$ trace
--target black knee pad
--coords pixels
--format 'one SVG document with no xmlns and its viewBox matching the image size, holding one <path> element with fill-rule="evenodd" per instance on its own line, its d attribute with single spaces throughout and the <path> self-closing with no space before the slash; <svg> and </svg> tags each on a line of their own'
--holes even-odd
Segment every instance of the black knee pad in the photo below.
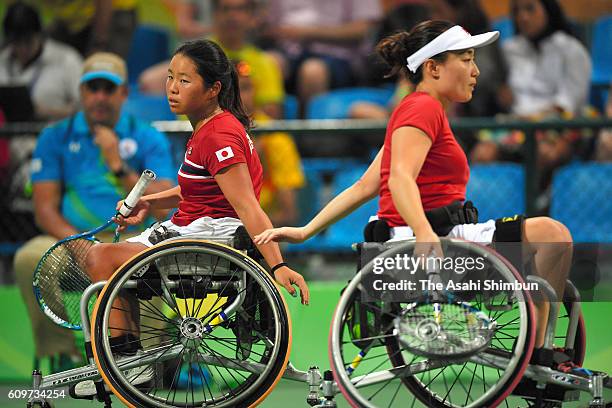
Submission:
<svg viewBox="0 0 612 408">
<path fill-rule="evenodd" d="M 523 236 L 523 231 L 525 219 L 525 215 L 514 215 L 516 216 L 500 218 L 496 220 L 496 229 L 493 238 L 492 247 L 503 256 L 524 276 L 524 269 L 525 261 L 523 258 L 522 244 Z"/>
<path fill-rule="evenodd" d="M 496 229 L 493 238 L 493 242 L 522 242 L 523 234 L 523 228 L 525 219 L 525 215 L 514 215 L 516 216 L 500 218 L 496 220 Z"/>
</svg>

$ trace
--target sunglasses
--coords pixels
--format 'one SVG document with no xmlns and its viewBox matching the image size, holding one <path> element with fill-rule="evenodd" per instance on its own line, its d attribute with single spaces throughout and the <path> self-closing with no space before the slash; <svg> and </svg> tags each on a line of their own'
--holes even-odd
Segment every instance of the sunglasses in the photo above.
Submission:
<svg viewBox="0 0 612 408">
<path fill-rule="evenodd" d="M 107 94 L 111 94 L 115 92 L 118 87 L 117 85 L 107 80 L 101 79 L 95 79 L 85 83 L 86 88 L 91 92 L 95 93 L 101 90 L 102 91 Z"/>
</svg>

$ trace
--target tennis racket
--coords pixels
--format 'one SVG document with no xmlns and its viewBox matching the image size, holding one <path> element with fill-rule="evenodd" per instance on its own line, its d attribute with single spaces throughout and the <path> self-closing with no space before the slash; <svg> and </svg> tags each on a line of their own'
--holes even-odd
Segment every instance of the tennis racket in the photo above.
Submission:
<svg viewBox="0 0 612 408">
<path fill-rule="evenodd" d="M 63 327 L 75 330 L 81 330 L 80 305 L 80 299 L 83 292 L 92 282 L 85 268 L 85 260 L 89 248 L 99 241 L 94 236 L 114 224 L 112 217 L 104 224 L 92 230 L 70 236 L 54 244 L 43 256 L 38 263 L 33 276 L 33 288 L 35 296 L 42 311 L 55 323 Z M 116 215 L 128 216 L 143 194 L 149 183 L 156 179 L 155 172 L 146 169 L 130 192 Z M 114 242 L 118 241 L 119 235 L 117 227 Z"/>
</svg>

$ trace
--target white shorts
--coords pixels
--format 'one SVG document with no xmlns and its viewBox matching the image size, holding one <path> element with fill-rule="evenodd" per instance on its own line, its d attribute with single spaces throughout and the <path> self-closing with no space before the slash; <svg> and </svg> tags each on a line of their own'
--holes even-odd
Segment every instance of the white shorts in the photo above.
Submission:
<svg viewBox="0 0 612 408">
<path fill-rule="evenodd" d="M 451 238 L 458 238 L 473 242 L 479 243 L 485 245 L 489 245 L 492 243 L 494 234 L 496 229 L 495 220 L 491 219 L 485 222 L 474 224 L 463 224 L 454 226 L 453 228 L 446 237 Z M 398 241 L 413 238 L 414 234 L 412 230 L 409 226 L 402 226 L 400 227 L 392 227 L 390 230 L 391 241 Z M 370 220 L 378 218 L 371 217 Z"/>
<path fill-rule="evenodd" d="M 241 220 L 231 217 L 215 218 L 207 217 L 202 217 L 185 226 L 180 226 L 173 224 L 171 220 L 168 220 L 148 228 L 139 235 L 126 240 L 127 242 L 140 243 L 148 247 L 152 247 L 154 245 L 149 239 L 154 229 L 164 226 L 169 230 L 177 232 L 181 238 L 208 239 L 231 239 L 238 227 L 242 225 Z"/>
</svg>

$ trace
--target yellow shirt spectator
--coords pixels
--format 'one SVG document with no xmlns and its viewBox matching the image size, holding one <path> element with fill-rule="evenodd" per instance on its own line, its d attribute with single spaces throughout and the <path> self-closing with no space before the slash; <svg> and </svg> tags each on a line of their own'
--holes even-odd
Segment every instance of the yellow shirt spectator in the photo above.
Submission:
<svg viewBox="0 0 612 408">
<path fill-rule="evenodd" d="M 294 190 L 302 188 L 305 184 L 305 179 L 299 154 L 295 143 L 290 135 L 284 132 L 274 132 L 257 136 L 255 142 L 264 170 L 264 177 L 262 189 L 260 195 L 260 202 L 262 207 L 266 213 L 271 214 L 278 211 L 282 211 L 276 199 L 278 190 Z M 254 115 L 255 122 L 262 124 L 271 119 L 268 116 L 261 112 L 259 112 Z"/>
<path fill-rule="evenodd" d="M 224 48 L 214 36 L 210 38 L 219 44 L 230 60 L 237 61 L 245 61 L 251 68 L 250 76 L 253 82 L 255 89 L 255 107 L 259 108 L 267 104 L 282 104 L 284 97 L 284 91 L 281 72 L 275 61 L 261 50 L 254 46 L 250 45 L 246 45 L 238 50 L 231 50 Z"/>
<path fill-rule="evenodd" d="M 66 22 L 69 31 L 75 33 L 80 31 L 86 27 L 91 21 L 94 16 L 95 8 L 94 2 L 90 0 L 43 0 L 41 4 L 43 8 L 43 13 L 47 14 L 52 13 L 55 19 Z M 112 0 L 112 6 L 113 10 L 134 10 L 137 6 L 137 0 Z"/>
</svg>

